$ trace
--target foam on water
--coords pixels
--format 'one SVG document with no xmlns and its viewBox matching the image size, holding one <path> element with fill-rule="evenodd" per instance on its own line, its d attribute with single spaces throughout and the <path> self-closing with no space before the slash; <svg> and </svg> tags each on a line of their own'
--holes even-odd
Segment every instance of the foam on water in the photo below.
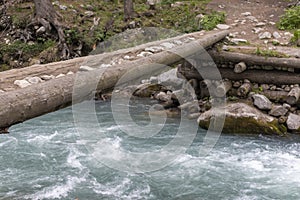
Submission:
<svg viewBox="0 0 300 200">
<path fill-rule="evenodd" d="M 106 118 L 101 123 L 100 129 L 95 131 L 95 127 L 87 125 L 81 128 L 88 137 L 84 138 L 77 135 L 72 121 L 66 120 L 72 118 L 72 113 L 67 109 L 38 118 L 13 127 L 10 135 L 1 137 L 0 144 L 0 199 L 73 199 L 77 198 L 82 199 L 200 199 L 232 199 L 236 200 L 271 199 L 275 197 L 279 199 L 300 199 L 300 139 L 289 139 L 261 136 L 234 136 L 222 135 L 214 149 L 205 157 L 199 157 L 199 148 L 202 144 L 202 134 L 201 129 L 194 142 L 187 152 L 180 154 L 172 164 L 160 170 L 142 174 L 132 174 L 120 171 L 107 167 L 95 159 L 94 152 L 86 149 L 90 144 L 96 145 L 109 144 L 111 149 L 105 149 L 107 156 L 116 158 L 121 155 L 122 151 L 140 151 L 150 152 L 160 149 L 164 141 L 169 141 L 174 137 L 173 133 L 176 129 L 174 121 L 166 124 L 168 130 L 160 135 L 156 135 L 154 139 L 149 139 L 145 142 L 139 138 L 129 137 L 118 129 L 119 128 L 108 115 L 108 105 L 100 105 L 104 111 L 97 114 Z M 105 133 L 99 137 L 97 133 Z M 57 126 L 57 121 L 63 122 Z M 142 116 L 141 121 L 146 120 Z"/>
</svg>

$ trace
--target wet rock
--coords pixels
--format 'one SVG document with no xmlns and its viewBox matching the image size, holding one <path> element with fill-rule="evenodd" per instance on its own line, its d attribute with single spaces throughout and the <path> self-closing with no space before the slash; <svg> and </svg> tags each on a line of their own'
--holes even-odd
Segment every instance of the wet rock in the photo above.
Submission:
<svg viewBox="0 0 300 200">
<path fill-rule="evenodd" d="M 15 80 L 14 83 L 16 85 L 20 87 L 20 88 L 24 88 L 30 86 L 31 84 L 26 80 Z"/>
<path fill-rule="evenodd" d="M 300 133 L 300 115 L 295 115 L 297 114 L 290 113 L 288 116 L 286 123 L 287 123 L 288 129 L 294 132 Z"/>
<path fill-rule="evenodd" d="M 284 106 L 278 105 L 277 106 L 273 106 L 270 112 L 269 111 L 269 115 L 276 117 L 284 116 L 288 111 Z"/>
<path fill-rule="evenodd" d="M 165 86 L 158 84 L 144 83 L 146 84 L 139 85 L 137 89 L 133 92 L 133 95 L 139 97 L 150 97 L 154 95 L 156 93 L 163 91 L 167 91 L 167 88 Z"/>
<path fill-rule="evenodd" d="M 262 110 L 271 110 L 272 108 L 272 102 L 265 96 L 260 94 L 256 94 L 251 97 L 254 99 L 254 102 L 253 102 L 255 106 Z"/>
<path fill-rule="evenodd" d="M 246 134 L 273 134 L 282 135 L 286 133 L 286 127 L 278 123 L 278 120 L 275 118 L 265 114 L 253 107 L 243 103 L 233 103 L 225 106 L 224 109 L 226 110 L 225 117 L 225 121 L 224 126 L 222 131 L 223 133 Z M 198 123 L 201 128 L 208 129 L 210 123 L 210 119 L 222 113 L 219 108 L 213 108 L 200 115 L 198 119 Z"/>
<path fill-rule="evenodd" d="M 270 32 L 264 32 L 259 34 L 259 39 L 271 39 L 272 35 Z"/>
<path fill-rule="evenodd" d="M 33 84 L 37 84 L 42 82 L 42 79 L 39 77 L 26 77 L 25 80 L 26 80 L 30 83 Z"/>
<path fill-rule="evenodd" d="M 223 24 L 218 24 L 216 27 L 221 30 L 227 30 L 231 27 L 229 25 Z"/>
</svg>

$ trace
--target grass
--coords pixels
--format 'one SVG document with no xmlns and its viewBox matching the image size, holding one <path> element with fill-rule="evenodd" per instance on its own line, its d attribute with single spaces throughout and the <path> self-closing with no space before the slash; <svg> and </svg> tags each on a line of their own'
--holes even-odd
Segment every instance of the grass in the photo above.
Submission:
<svg viewBox="0 0 300 200">
<path fill-rule="evenodd" d="M 288 58 L 289 56 L 283 53 L 278 52 L 273 50 L 263 50 L 258 47 L 256 48 L 258 49 L 256 49 L 254 54 L 259 56 L 270 57 L 284 58 Z"/>
<path fill-rule="evenodd" d="M 206 15 L 201 19 L 200 23 L 200 27 L 205 30 L 211 30 L 215 28 L 217 24 L 224 23 L 225 21 L 225 13 L 223 12 L 218 12 L 214 11 L 208 15 Z"/>
</svg>

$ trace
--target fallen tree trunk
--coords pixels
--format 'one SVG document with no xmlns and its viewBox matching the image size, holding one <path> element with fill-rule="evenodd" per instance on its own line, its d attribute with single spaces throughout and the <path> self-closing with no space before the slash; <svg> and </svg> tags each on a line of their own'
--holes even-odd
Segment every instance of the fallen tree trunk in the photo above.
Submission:
<svg viewBox="0 0 300 200">
<path fill-rule="evenodd" d="M 294 58 L 287 58 L 267 57 L 259 56 L 255 55 L 238 53 L 226 52 L 224 51 L 218 52 L 214 50 L 210 50 L 209 53 L 215 62 L 226 63 L 230 62 L 235 63 L 243 62 L 247 64 L 247 66 L 265 66 L 280 67 L 289 68 L 300 69 L 300 59 Z"/>
<path fill-rule="evenodd" d="M 98 67 L 101 59 L 101 63 L 109 64 L 111 60 L 118 58 L 122 58 L 128 54 L 132 55 L 133 54 L 137 54 L 142 51 L 146 48 L 152 46 L 156 46 L 160 44 L 165 42 L 169 42 L 175 40 L 179 40 L 187 38 L 191 38 L 198 39 L 204 36 L 199 32 L 194 33 L 186 34 L 162 40 L 156 41 L 151 42 L 133 47 L 105 53 L 89 56 L 84 57 L 76 58 L 69 60 L 57 62 L 46 64 L 38 64 L 24 68 L 18 69 L 14 69 L 6 71 L 0 73 L 0 89 L 4 89 L 7 87 L 17 88 L 13 83 L 16 79 L 20 80 L 25 78 L 29 76 L 54 75 L 58 75 L 62 73 L 66 74 L 67 72 L 71 71 L 75 73 L 82 64 L 87 65 L 87 64 L 91 67 Z M 95 52 L 97 53 L 97 49 Z"/>
<path fill-rule="evenodd" d="M 234 73 L 233 69 L 227 68 L 219 68 L 219 71 L 222 77 L 222 78 L 237 81 L 247 79 L 251 81 L 252 82 L 263 84 L 263 83 L 268 84 L 280 85 L 291 84 L 299 84 L 300 82 L 300 74 L 290 72 L 273 70 L 274 71 L 254 70 L 247 70 L 242 73 L 238 74 Z M 179 68 L 178 72 L 182 75 L 187 79 L 194 79 L 203 80 L 202 76 L 198 73 L 198 71 L 201 73 L 209 75 L 211 68 L 207 67 L 208 68 L 201 68 L 197 70 L 179 67 Z M 205 77 L 213 79 L 216 76 L 213 74 L 211 74 L 211 77 Z"/>
<path fill-rule="evenodd" d="M 91 71 L 79 73 L 67 76 L 55 79 L 42 83 L 13 91 L 0 94 L 0 128 L 3 132 L 6 131 L 9 126 L 59 109 L 68 106 L 72 103 L 78 103 L 87 99 L 89 99 L 95 90 L 106 90 L 114 87 L 119 80 L 125 73 L 130 72 L 130 77 L 123 81 L 128 81 L 131 79 L 139 78 L 143 75 L 151 76 L 153 73 L 168 69 L 168 65 L 174 64 L 179 61 L 185 56 L 192 55 L 217 42 L 225 37 L 228 33 L 227 31 L 223 31 L 192 42 L 174 49 L 155 54 L 132 62 L 126 65 L 122 64 L 113 66 L 108 68 L 102 68 Z M 101 64 L 101 60 L 96 59 L 91 61 L 95 63 Z M 75 83 L 77 93 L 73 94 L 74 86 Z"/>
</svg>

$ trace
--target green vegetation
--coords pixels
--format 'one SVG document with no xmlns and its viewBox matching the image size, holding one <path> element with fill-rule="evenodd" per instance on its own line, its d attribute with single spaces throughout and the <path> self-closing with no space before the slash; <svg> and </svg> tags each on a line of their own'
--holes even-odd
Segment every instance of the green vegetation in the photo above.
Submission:
<svg viewBox="0 0 300 200">
<path fill-rule="evenodd" d="M 225 21 L 225 13 L 223 12 L 219 12 L 213 11 L 211 14 L 207 15 L 206 15 L 201 19 L 200 23 L 200 27 L 205 30 L 211 30 L 216 27 L 217 24 L 224 23 Z"/>
<path fill-rule="evenodd" d="M 25 62 L 30 58 L 31 58 L 40 54 L 39 53 L 47 49 L 56 45 L 56 42 L 52 40 L 49 40 L 40 42 L 32 43 L 25 43 L 21 41 L 16 41 L 12 43 L 9 45 L 1 45 L 0 48 L 0 61 L 5 65 L 1 66 L 2 70 L 7 68 L 7 65 L 10 65 L 10 57 Z"/>
<path fill-rule="evenodd" d="M 278 52 L 273 50 L 263 50 L 259 48 L 261 47 L 257 47 L 256 52 L 255 50 L 255 54 L 259 56 L 270 57 L 286 58 L 289 57 L 289 56 L 283 53 Z"/>
<path fill-rule="evenodd" d="M 299 41 L 300 39 L 300 29 L 298 29 L 294 31 L 294 35 L 291 40 L 291 42 L 294 42 L 292 43 Z"/>
<path fill-rule="evenodd" d="M 290 8 L 286 10 L 285 9 L 285 13 L 282 17 L 281 15 L 280 21 L 278 25 L 278 28 L 282 30 L 289 30 L 300 29 L 300 6 L 297 6 Z"/>
</svg>

